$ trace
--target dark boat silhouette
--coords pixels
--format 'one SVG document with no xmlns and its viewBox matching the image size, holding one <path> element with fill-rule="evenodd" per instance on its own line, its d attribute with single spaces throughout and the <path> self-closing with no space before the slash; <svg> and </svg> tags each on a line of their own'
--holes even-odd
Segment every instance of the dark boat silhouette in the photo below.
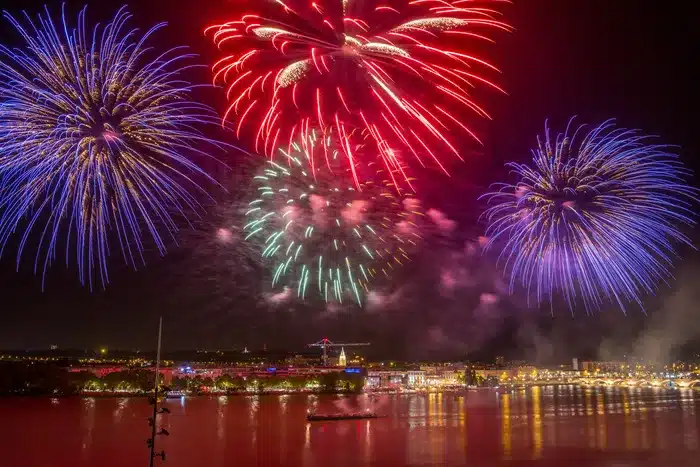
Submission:
<svg viewBox="0 0 700 467">
<path fill-rule="evenodd" d="M 308 413 L 306 417 L 308 421 L 322 421 L 345 420 L 366 419 L 370 419 L 379 418 L 379 415 L 374 412 L 368 411 L 363 412 L 347 413 L 320 414 Z"/>
</svg>

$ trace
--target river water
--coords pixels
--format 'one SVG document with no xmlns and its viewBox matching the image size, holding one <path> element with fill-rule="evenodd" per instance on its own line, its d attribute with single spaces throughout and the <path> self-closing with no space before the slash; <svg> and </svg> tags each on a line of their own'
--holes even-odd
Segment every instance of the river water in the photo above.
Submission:
<svg viewBox="0 0 700 467">
<path fill-rule="evenodd" d="M 160 438 L 158 447 L 167 450 L 166 463 L 155 463 L 172 467 L 277 466 L 478 466 L 675 466 L 700 466 L 700 392 L 688 390 L 558 387 L 549 386 L 499 394 L 492 390 L 475 390 L 458 393 L 385 395 L 369 400 L 366 395 L 343 398 L 333 395 L 243 396 L 172 399 L 165 402 L 171 413 L 163 417 L 163 425 L 171 434 Z M 0 467 L 135 467 L 148 465 L 147 447 L 149 406 L 144 398 L 64 398 L 0 398 Z M 371 420 L 306 423 L 305 414 L 310 407 L 320 413 L 369 406 L 387 417 Z"/>
</svg>

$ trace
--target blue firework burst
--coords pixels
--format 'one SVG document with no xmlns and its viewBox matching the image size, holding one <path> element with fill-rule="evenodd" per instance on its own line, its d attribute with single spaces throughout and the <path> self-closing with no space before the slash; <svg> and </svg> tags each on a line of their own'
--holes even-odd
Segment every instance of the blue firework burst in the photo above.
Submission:
<svg viewBox="0 0 700 467">
<path fill-rule="evenodd" d="M 687 185 L 689 172 L 667 146 L 650 144 L 646 136 L 635 130 L 618 129 L 610 119 L 591 130 L 581 125 L 571 133 L 571 121 L 565 133 L 552 138 L 549 128 L 545 127 L 545 134 L 534 151 L 532 164 L 507 164 L 518 179 L 516 183 L 501 185 L 499 191 L 485 195 L 492 205 L 487 211 L 489 245 L 503 246 L 500 258 L 511 272 L 511 290 L 518 281 L 541 301 L 544 296 L 551 300 L 554 294 L 562 294 L 572 311 L 577 303 L 582 303 L 588 313 L 608 302 L 616 303 L 625 311 L 625 304 L 635 302 L 641 306 L 643 296 L 654 291 L 659 283 L 670 279 L 675 246 L 679 243 L 691 244 L 682 230 L 683 225 L 694 225 L 697 190 Z"/>
<path fill-rule="evenodd" d="M 194 56 L 181 46 L 158 54 L 146 45 L 152 35 L 166 25 L 162 22 L 143 34 L 127 26 L 131 15 L 122 7 L 105 27 L 88 27 L 85 7 L 80 13 L 75 28 L 68 22 L 63 8 L 60 22 L 53 21 L 47 8 L 35 21 L 25 12 L 23 20 L 4 14 L 25 42 L 16 50 L 0 45 L 0 252 L 17 244 L 17 266 L 26 250 L 35 251 L 34 270 L 45 272 L 56 258 L 59 248 L 65 249 L 65 263 L 77 262 L 80 282 L 92 286 L 98 276 L 103 286 L 108 282 L 107 262 L 112 250 L 119 250 L 125 261 L 134 267 L 144 262 L 144 249 L 152 243 L 162 255 L 178 230 L 178 220 L 202 209 L 195 195 L 204 193 L 195 180 L 207 175 L 189 158 L 197 153 L 205 155 L 206 144 L 218 144 L 201 133 L 198 125 L 218 123 L 215 111 L 192 100 L 194 86 L 181 78 Z"/>
</svg>

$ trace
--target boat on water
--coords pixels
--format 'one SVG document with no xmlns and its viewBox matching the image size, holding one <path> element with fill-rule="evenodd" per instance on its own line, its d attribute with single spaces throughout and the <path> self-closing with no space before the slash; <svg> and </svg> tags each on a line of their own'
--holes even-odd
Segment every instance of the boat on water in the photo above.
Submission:
<svg viewBox="0 0 700 467">
<path fill-rule="evenodd" d="M 379 415 L 374 412 L 366 411 L 368 412 L 345 413 L 323 414 L 307 413 L 307 421 L 324 421 L 345 420 L 366 419 L 370 419 L 379 418 Z"/>
</svg>

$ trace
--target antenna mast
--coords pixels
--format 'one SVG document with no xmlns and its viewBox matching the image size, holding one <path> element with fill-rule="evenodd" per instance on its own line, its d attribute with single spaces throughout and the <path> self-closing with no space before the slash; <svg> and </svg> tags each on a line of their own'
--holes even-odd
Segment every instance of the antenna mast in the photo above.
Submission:
<svg viewBox="0 0 700 467">
<path fill-rule="evenodd" d="M 157 431 L 157 415 L 170 412 L 167 408 L 158 409 L 158 400 L 160 371 L 161 347 L 163 318 L 161 316 L 159 320 L 155 374 L 154 389 L 153 398 L 149 401 L 153 406 L 153 412 L 152 417 L 148 419 L 151 430 L 151 437 L 147 440 L 147 444 L 150 449 L 150 454 L 149 467 L 154 467 L 155 457 L 161 457 L 161 460 L 165 461 L 165 451 L 155 452 L 155 441 L 157 435 L 163 435 L 168 436 L 169 432 L 163 428 Z"/>
</svg>

